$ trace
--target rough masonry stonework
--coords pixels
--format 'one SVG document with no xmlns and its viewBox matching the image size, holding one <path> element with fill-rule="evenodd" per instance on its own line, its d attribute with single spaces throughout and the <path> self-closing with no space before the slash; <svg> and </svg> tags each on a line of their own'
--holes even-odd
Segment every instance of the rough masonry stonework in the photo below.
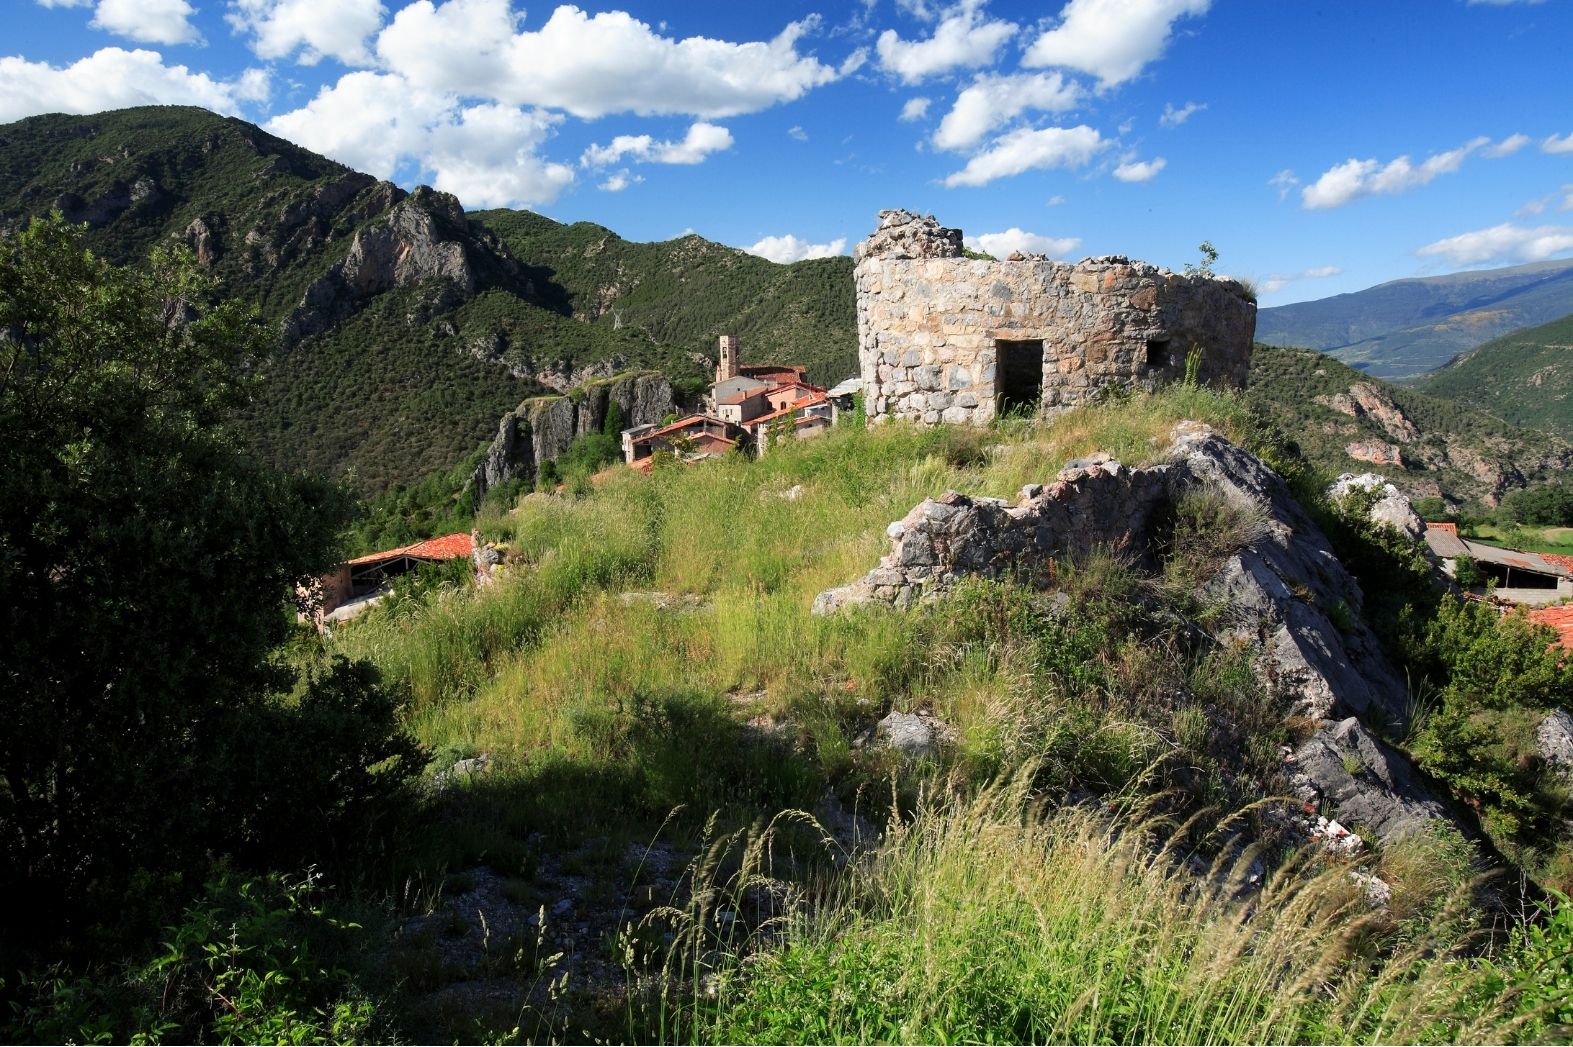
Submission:
<svg viewBox="0 0 1573 1047">
<path fill-rule="evenodd" d="M 1240 282 L 1207 274 L 1184 275 L 1117 256 L 1091 258 L 1075 264 L 1017 255 L 1003 261 L 963 258 L 961 231 L 940 227 L 934 219 L 899 211 L 881 211 L 879 228 L 856 248 L 856 299 L 865 408 L 871 421 L 899 417 L 922 423 L 987 423 L 1005 408 L 1020 408 L 1046 415 L 1091 399 L 1107 388 L 1152 390 L 1185 374 L 1188 354 L 1199 349 L 1199 380 L 1242 387 L 1247 380 L 1257 308 Z"/>
</svg>

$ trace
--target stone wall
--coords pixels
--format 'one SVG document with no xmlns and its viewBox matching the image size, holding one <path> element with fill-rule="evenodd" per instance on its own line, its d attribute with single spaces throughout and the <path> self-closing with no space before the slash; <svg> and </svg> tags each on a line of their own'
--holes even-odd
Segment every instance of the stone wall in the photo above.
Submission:
<svg viewBox="0 0 1573 1047">
<path fill-rule="evenodd" d="M 1114 255 L 1073 264 L 1016 255 L 1005 262 L 962 258 L 961 233 L 904 211 L 884 211 L 877 231 L 856 247 L 856 293 L 860 355 L 866 410 L 870 419 L 903 418 L 926 424 L 942 422 L 984 424 L 996 415 L 1002 394 L 1000 342 L 1042 342 L 1039 412 L 1045 415 L 1089 400 L 1105 387 L 1150 390 L 1184 375 L 1187 355 L 1194 347 L 1202 352 L 1199 378 L 1205 382 L 1243 387 L 1247 378 L 1257 309 L 1239 282 L 1209 275 L 1183 275 Z"/>
</svg>

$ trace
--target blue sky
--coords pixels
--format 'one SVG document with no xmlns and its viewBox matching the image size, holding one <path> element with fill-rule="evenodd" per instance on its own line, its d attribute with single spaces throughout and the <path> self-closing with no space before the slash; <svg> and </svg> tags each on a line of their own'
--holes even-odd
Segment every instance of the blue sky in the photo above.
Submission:
<svg viewBox="0 0 1573 1047">
<path fill-rule="evenodd" d="M 693 232 L 781 260 L 850 250 L 887 206 L 931 213 L 995 254 L 1020 247 L 1066 258 L 1122 253 L 1179 269 L 1206 238 L 1220 250 L 1219 270 L 1256 279 L 1265 305 L 1323 297 L 1398 278 L 1573 255 L 1573 13 L 1568 0 L 1384 0 L 1374 3 L 1273 0 L 1068 0 L 1038 4 L 931 0 L 621 3 L 526 7 L 503 0 L 4 0 L 0 39 L 0 123 L 43 112 L 88 112 L 154 102 L 197 104 L 252 120 L 302 145 L 406 186 L 423 181 L 454 192 L 469 207 L 523 205 L 564 221 L 592 220 L 639 241 Z"/>
</svg>

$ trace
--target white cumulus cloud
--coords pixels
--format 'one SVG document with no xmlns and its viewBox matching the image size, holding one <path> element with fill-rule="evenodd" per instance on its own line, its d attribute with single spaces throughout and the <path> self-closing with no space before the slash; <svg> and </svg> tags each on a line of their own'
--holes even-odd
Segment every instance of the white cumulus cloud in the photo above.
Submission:
<svg viewBox="0 0 1573 1047">
<path fill-rule="evenodd" d="M 1340 207 L 1367 196 L 1399 193 L 1427 184 L 1442 174 L 1456 172 L 1468 156 L 1487 147 L 1491 141 L 1482 135 L 1457 148 L 1434 155 L 1415 165 L 1408 156 L 1401 156 L 1385 164 L 1373 159 L 1351 159 L 1326 171 L 1315 182 L 1301 189 L 1302 205 L 1307 209 L 1324 209 Z"/>
<path fill-rule="evenodd" d="M 266 74 L 259 70 L 250 70 L 234 81 L 220 81 L 182 65 L 166 65 L 157 51 L 109 47 L 64 67 L 13 57 L 0 58 L 0 123 L 48 112 L 85 114 L 140 105 L 161 104 L 197 105 L 227 114 L 237 114 L 240 101 L 254 100 L 259 87 L 265 92 Z"/>
<path fill-rule="evenodd" d="M 259 57 L 270 60 L 282 59 L 298 53 L 298 62 L 313 66 L 324 57 L 330 57 L 349 65 L 369 65 L 373 60 L 366 41 L 381 27 L 386 10 L 380 0 L 230 0 L 230 10 L 225 19 L 236 32 L 248 36 L 248 45 Z"/>
<path fill-rule="evenodd" d="M 1025 231 L 1016 226 L 1002 232 L 986 233 L 966 238 L 966 245 L 974 250 L 978 250 L 1002 259 L 1017 251 L 1027 254 L 1040 254 L 1055 257 L 1066 257 L 1080 246 L 1081 240 L 1073 237 L 1056 238 Z"/>
<path fill-rule="evenodd" d="M 99 0 L 90 26 L 140 42 L 170 45 L 198 42 L 201 36 L 188 19 L 195 12 L 188 0 Z"/>
<path fill-rule="evenodd" d="M 959 93 L 949 113 L 943 118 L 933 137 L 935 146 L 948 150 L 966 150 L 974 146 L 990 133 L 1028 110 L 1063 112 L 1073 108 L 1082 95 L 1078 86 L 1057 73 L 1047 73 L 979 76 L 972 84 Z"/>
<path fill-rule="evenodd" d="M 701 121 L 692 124 L 682 141 L 658 141 L 648 134 L 616 136 L 607 146 L 592 145 L 581 155 L 582 166 L 604 167 L 610 166 L 628 158 L 638 162 L 689 165 L 700 163 L 711 153 L 728 149 L 734 141 L 730 131 L 725 127 Z"/>
<path fill-rule="evenodd" d="M 1261 281 L 1261 291 L 1266 294 L 1274 293 L 1293 283 L 1305 280 L 1330 278 L 1341 274 L 1343 270 L 1337 266 L 1329 265 L 1310 268 L 1295 273 L 1283 274 L 1276 273 L 1270 275 Z"/>
<path fill-rule="evenodd" d="M 912 122 L 920 120 L 926 116 L 931 104 L 931 98 L 919 96 L 909 99 L 903 106 L 898 119 L 904 122 Z"/>
<path fill-rule="evenodd" d="M 1168 44 L 1175 21 L 1185 16 L 1200 16 L 1208 10 L 1211 0 L 1072 0 L 1064 6 L 1058 25 L 1042 33 L 1027 50 L 1022 63 L 1030 67 L 1057 66 L 1081 71 L 1097 77 L 1103 87 L 1112 86 L 1135 78 L 1150 63 L 1160 57 Z"/>
<path fill-rule="evenodd" d="M 403 8 L 377 38 L 376 51 L 384 67 L 422 88 L 517 105 L 559 109 L 586 119 L 615 113 L 682 114 L 715 118 L 753 112 L 795 99 L 853 69 L 861 58 L 855 52 L 839 70 L 797 51 L 800 40 L 819 25 L 815 16 L 789 24 L 771 40 L 738 43 L 701 37 L 671 38 L 622 10 L 590 14 L 574 6 L 558 6 L 540 28 L 520 30 L 509 0 L 450 0 L 439 8 L 429 0 L 419 0 Z"/>
<path fill-rule="evenodd" d="M 322 90 L 308 105 L 268 121 L 268 130 L 341 162 L 388 179 L 404 164 L 412 163 L 431 175 L 434 186 L 457 195 L 466 206 L 537 205 L 551 202 L 575 177 L 571 165 L 545 160 L 539 153 L 562 116 L 495 103 L 462 106 L 453 96 L 411 86 L 393 74 L 357 70 Z"/>
<path fill-rule="evenodd" d="M 997 52 L 1019 29 L 1014 23 L 985 18 L 978 3 L 963 3 L 947 13 L 927 40 L 904 41 L 895 30 L 887 30 L 879 36 L 875 47 L 881 68 L 909 85 L 957 68 L 979 67 L 992 63 Z"/>
<path fill-rule="evenodd" d="M 1160 125 L 1167 128 L 1180 126 L 1196 113 L 1206 109 L 1207 105 L 1203 103 L 1188 102 L 1177 109 L 1172 103 L 1166 103 L 1164 110 L 1159 119 Z"/>
<path fill-rule="evenodd" d="M 1019 174 L 1029 170 L 1083 166 L 1109 144 L 1096 130 L 1084 124 L 1071 128 L 1022 129 L 1005 134 L 969 160 L 964 168 L 947 176 L 944 183 L 947 187 L 984 185 L 994 180 Z"/>
<path fill-rule="evenodd" d="M 1166 165 L 1166 160 L 1162 157 L 1157 157 L 1150 161 L 1128 161 L 1120 164 L 1114 169 L 1113 174 L 1116 179 L 1129 183 L 1145 183 L 1156 177 Z"/>
<path fill-rule="evenodd" d="M 620 192 L 632 185 L 641 183 L 645 179 L 641 176 L 632 174 L 626 169 L 622 169 L 609 176 L 596 187 L 607 192 Z"/>
<path fill-rule="evenodd" d="M 455 194 L 467 207 L 493 207 L 551 201 L 576 178 L 570 165 L 545 161 L 537 153 L 560 118 L 548 113 L 491 103 L 464 108 L 452 117 L 433 126 L 421 158 L 423 166 L 435 172 L 434 188 Z"/>
<path fill-rule="evenodd" d="M 1483 150 L 1483 155 L 1490 158 L 1499 158 L 1511 155 L 1519 151 L 1531 141 L 1528 135 L 1519 133 L 1511 135 L 1500 142 L 1488 147 Z"/>
<path fill-rule="evenodd" d="M 1423 257 L 1440 257 L 1458 266 L 1467 266 L 1491 262 L 1503 264 L 1544 260 L 1573 251 L 1573 226 L 1542 226 L 1531 228 L 1509 222 L 1485 229 L 1468 232 L 1439 240 L 1418 249 L 1416 253 Z"/>
<path fill-rule="evenodd" d="M 846 237 L 837 238 L 827 243 L 816 244 L 800 239 L 793 234 L 782 236 L 766 236 L 752 245 L 742 248 L 746 252 L 782 264 L 788 264 L 803 260 L 829 257 L 846 253 Z"/>
<path fill-rule="evenodd" d="M 1542 151 L 1549 154 L 1558 154 L 1573 153 L 1573 131 L 1568 134 L 1560 137 L 1554 135 L 1548 136 L 1541 144 Z"/>
</svg>

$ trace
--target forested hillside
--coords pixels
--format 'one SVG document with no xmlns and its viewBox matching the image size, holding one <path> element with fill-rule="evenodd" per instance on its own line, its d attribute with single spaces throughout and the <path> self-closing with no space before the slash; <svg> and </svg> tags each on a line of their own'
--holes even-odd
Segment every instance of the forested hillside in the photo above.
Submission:
<svg viewBox="0 0 1573 1047">
<path fill-rule="evenodd" d="M 1417 389 L 1485 411 L 1519 425 L 1534 426 L 1573 439 L 1573 314 L 1550 323 L 1509 334 L 1464 354 L 1414 385 Z"/>
<path fill-rule="evenodd" d="M 499 234 L 515 255 L 547 270 L 553 283 L 563 288 L 571 315 L 600 327 L 635 326 L 660 345 L 677 347 L 697 356 L 714 356 L 717 335 L 730 332 L 740 337 L 745 360 L 807 364 L 811 379 L 829 385 L 858 372 L 851 257 L 845 255 L 782 266 L 694 235 L 657 243 L 633 243 L 593 223 L 560 224 L 533 212 L 496 210 L 471 213 L 473 218 Z"/>
<path fill-rule="evenodd" d="M 1573 462 L 1573 450 L 1560 436 L 1520 427 L 1465 404 L 1381 381 L 1316 351 L 1256 346 L 1246 398 L 1297 442 L 1304 455 L 1327 471 L 1381 472 L 1415 496 L 1440 496 L 1458 502 L 1484 498 L 1494 504 L 1506 491 L 1560 476 Z"/>
</svg>

